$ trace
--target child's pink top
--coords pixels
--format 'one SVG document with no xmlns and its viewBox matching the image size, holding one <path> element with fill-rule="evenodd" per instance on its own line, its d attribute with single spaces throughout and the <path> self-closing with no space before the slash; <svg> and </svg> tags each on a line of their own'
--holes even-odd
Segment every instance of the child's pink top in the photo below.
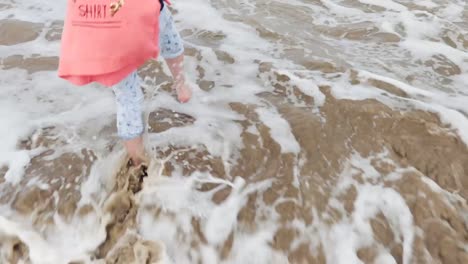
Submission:
<svg viewBox="0 0 468 264">
<path fill-rule="evenodd" d="M 158 45 L 160 3 L 156 0 L 68 0 L 67 14 L 64 27 L 59 68 L 59 76 L 77 85 L 83 85 L 93 82 L 97 82 L 107 86 L 112 86 L 120 81 L 151 58 L 157 58 L 159 50 Z M 120 7 L 117 12 L 112 16 L 111 4 Z"/>
</svg>

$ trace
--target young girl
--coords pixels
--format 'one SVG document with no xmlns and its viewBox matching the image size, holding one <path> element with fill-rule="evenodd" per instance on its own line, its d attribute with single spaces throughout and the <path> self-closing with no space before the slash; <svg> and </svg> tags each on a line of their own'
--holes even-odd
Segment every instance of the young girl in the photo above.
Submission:
<svg viewBox="0 0 468 264">
<path fill-rule="evenodd" d="M 186 83 L 183 71 L 184 51 L 183 43 L 179 34 L 175 28 L 172 16 L 167 6 L 168 1 L 159 0 L 97 0 L 93 2 L 89 0 L 69 0 L 68 9 L 62 40 L 62 49 L 59 70 L 59 76 L 80 86 L 92 82 L 97 82 L 112 88 L 116 96 L 117 114 L 117 130 L 134 165 L 138 165 L 144 161 L 145 156 L 142 136 L 144 132 L 142 105 L 144 99 L 136 69 L 148 59 L 156 57 L 159 52 L 166 62 L 174 79 L 173 88 L 177 91 L 178 100 L 183 103 L 190 100 L 192 93 L 190 88 Z"/>
</svg>

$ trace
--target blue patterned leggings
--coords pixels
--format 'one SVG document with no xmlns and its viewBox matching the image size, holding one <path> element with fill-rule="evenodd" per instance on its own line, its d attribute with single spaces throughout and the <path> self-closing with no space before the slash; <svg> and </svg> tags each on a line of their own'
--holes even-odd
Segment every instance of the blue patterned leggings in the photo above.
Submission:
<svg viewBox="0 0 468 264">
<path fill-rule="evenodd" d="M 117 124 L 118 136 L 124 140 L 128 140 L 136 138 L 140 136 L 144 133 L 143 110 L 143 106 L 144 96 L 140 86 L 140 81 L 136 70 L 122 81 L 112 87 L 116 97 L 117 113 Z M 160 16 L 160 25 L 159 43 L 161 56 L 166 59 L 171 59 L 180 56 L 184 51 L 183 43 L 179 34 L 174 25 L 174 22 L 171 14 L 166 5 L 162 10 Z"/>
</svg>

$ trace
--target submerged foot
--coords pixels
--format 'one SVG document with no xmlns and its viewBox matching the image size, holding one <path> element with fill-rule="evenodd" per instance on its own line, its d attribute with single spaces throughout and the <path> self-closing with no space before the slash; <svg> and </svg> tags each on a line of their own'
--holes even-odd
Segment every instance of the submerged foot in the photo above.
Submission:
<svg viewBox="0 0 468 264">
<path fill-rule="evenodd" d="M 139 137 L 137 138 L 125 141 L 124 142 L 125 147 L 129 156 L 133 166 L 138 166 L 145 162 L 147 160 L 145 152 L 143 142 L 143 137 Z"/>
<path fill-rule="evenodd" d="M 186 82 L 182 81 L 184 82 L 176 83 L 174 84 L 174 88 L 176 91 L 179 102 L 183 103 L 187 103 L 192 97 L 192 91 L 191 87 L 186 84 Z"/>
</svg>

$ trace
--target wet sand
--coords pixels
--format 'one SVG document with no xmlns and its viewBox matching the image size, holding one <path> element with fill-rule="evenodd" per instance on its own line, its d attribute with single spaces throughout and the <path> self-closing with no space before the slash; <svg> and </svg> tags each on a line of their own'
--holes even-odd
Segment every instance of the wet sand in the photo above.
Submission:
<svg viewBox="0 0 468 264">
<path fill-rule="evenodd" d="M 257 80 L 270 90 L 256 95 L 275 110 L 289 125 L 299 147 L 297 153 L 285 151 L 286 146 L 276 140 L 258 104 L 232 102 L 224 105 L 241 117 L 234 121 L 241 129 L 241 147 L 235 163 L 227 164 L 221 157 L 212 156 L 206 146 L 190 144 L 184 147 L 179 145 L 157 146 L 150 152 L 159 158 L 151 164 L 148 172 L 127 167 L 125 158 L 121 158 L 121 167 L 109 172 L 109 180 L 101 190 L 99 204 L 83 203 L 81 189 L 99 158 L 92 148 L 67 150 L 66 127 L 41 127 L 17 145 L 19 150 L 41 149 L 26 166 L 24 176 L 17 185 L 4 181 L 8 166 L 0 167 L 0 201 L 2 205 L 9 205 L 14 212 L 31 221 L 31 228 L 44 234 L 55 226 L 57 214 L 64 220 L 84 219 L 101 211 L 105 228 L 105 239 L 89 253 L 96 263 L 157 263 L 163 259 L 164 244 L 145 239 L 139 232 L 143 214 L 156 222 L 175 222 L 174 243 L 181 245 L 180 251 L 201 251 L 209 244 L 220 260 L 236 260 L 236 243 L 242 243 L 242 235 L 259 231 L 272 219 L 278 224 L 268 245 L 284 258 L 274 260 L 280 263 L 327 263 L 327 255 L 340 245 L 328 233 L 339 232 L 339 225 L 353 226 L 363 206 L 376 213 L 369 215 L 371 239 L 357 251 L 357 255 L 363 263 L 384 263 L 381 257 L 382 248 L 386 248 L 397 263 L 445 263 L 468 263 L 468 148 L 456 131 L 431 112 L 418 109 L 395 109 L 376 99 L 357 100 L 341 99 L 334 96 L 332 87 L 322 84 L 317 89 L 323 96 L 323 103 L 303 92 L 288 75 L 271 62 L 257 61 Z M 175 212 L 147 202 L 151 198 L 153 183 L 179 175 L 191 175 L 196 172 L 202 172 L 227 181 L 234 181 L 234 176 L 240 177 L 247 186 L 261 186 L 248 191 L 236 217 L 235 226 L 220 240 L 204 229 L 209 218 L 191 216 L 186 223 L 177 223 Z M 292 50 L 288 55 L 305 68 L 329 76 L 346 76 L 350 88 L 365 84 L 395 98 L 412 98 L 403 89 L 385 81 L 360 76 L 358 72 L 344 65 L 311 57 Z M 147 133 L 155 135 L 192 125 L 198 119 L 186 113 L 178 113 L 164 107 L 149 112 Z M 10 19 L 0 21 L 0 45 L 14 45 L 37 39 L 44 25 Z M 0 59 L 2 70 L 25 69 L 29 74 L 55 70 L 58 57 L 40 55 L 28 57 L 18 54 Z M 1 233 L 0 250 L 6 263 L 30 263 L 30 254 L 27 244 L 19 237 Z M 367 38 L 398 42 L 398 36 L 380 34 L 365 25 L 354 25 L 354 28 L 321 28 L 321 32 L 354 40 Z M 212 194 L 212 202 L 221 207 L 227 204 L 236 190 L 223 184 L 201 183 L 195 186 L 198 192 Z M 202 50 L 190 46 L 185 53 L 197 63 L 198 78 L 196 82 L 202 90 L 209 92 L 217 86 L 215 81 L 204 75 L 206 68 Z M 170 93 L 170 77 L 164 74 L 159 62 L 150 62 L 140 70 L 140 76 L 155 79 L 163 91 Z M 441 57 L 427 62 L 427 66 L 443 76 L 459 75 L 462 70 L 445 58 Z M 399 194 L 412 216 L 409 223 L 391 217 L 394 203 L 400 202 L 393 193 Z M 107 150 L 110 155 L 120 149 L 113 126 L 104 126 L 96 136 L 112 135 Z M 236 56 L 212 47 L 220 66 L 236 63 Z M 195 36 L 207 45 L 220 41 L 215 32 Z M 59 40 L 60 22 L 56 22 L 45 39 L 52 42 Z M 410 238 L 400 231 L 410 224 L 415 227 L 414 236 Z M 43 189 L 30 181 L 48 184 Z M 407 247 L 412 247 L 412 256 L 407 256 Z M 200 259 L 192 259 L 193 263 L 202 263 Z M 9 7 L 0 3 L 0 10 Z M 147 98 L 151 97 L 150 91 L 145 90 Z M 375 199 L 362 202 L 367 196 Z"/>
</svg>

